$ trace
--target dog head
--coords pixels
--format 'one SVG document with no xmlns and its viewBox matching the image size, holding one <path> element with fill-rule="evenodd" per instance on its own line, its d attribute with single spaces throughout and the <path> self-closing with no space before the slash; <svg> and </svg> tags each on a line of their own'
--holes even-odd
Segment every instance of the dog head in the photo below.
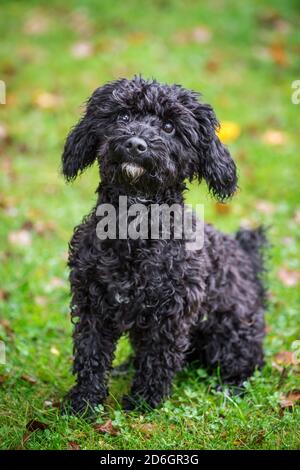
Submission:
<svg viewBox="0 0 300 470">
<path fill-rule="evenodd" d="M 237 184 L 236 167 L 227 149 L 220 141 L 216 133 L 218 122 L 211 106 L 198 102 L 198 93 L 184 89 L 178 85 L 161 85 L 156 80 L 148 81 L 140 77 L 135 77 L 131 80 L 121 79 L 107 84 L 95 90 L 88 101 L 85 114 L 79 122 L 71 131 L 66 141 L 62 158 L 63 172 L 67 180 L 72 180 L 87 167 L 98 159 L 102 181 L 133 188 L 150 194 L 175 185 L 187 179 L 192 180 L 195 176 L 200 180 L 205 179 L 209 189 L 217 198 L 223 200 L 233 195 Z"/>
</svg>

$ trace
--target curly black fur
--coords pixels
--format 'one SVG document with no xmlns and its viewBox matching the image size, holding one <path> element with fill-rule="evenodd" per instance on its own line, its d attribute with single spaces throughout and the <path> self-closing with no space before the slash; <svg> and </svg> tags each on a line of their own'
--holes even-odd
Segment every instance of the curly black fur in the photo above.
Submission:
<svg viewBox="0 0 300 470">
<path fill-rule="evenodd" d="M 203 366 L 212 369 L 219 367 L 223 381 L 233 384 L 240 384 L 250 376 L 256 368 L 263 366 L 263 353 L 265 292 L 261 277 L 263 270 L 261 250 L 266 241 L 262 229 L 254 231 L 241 230 L 234 236 L 226 235 L 205 224 L 204 248 L 196 251 L 187 250 L 185 240 L 106 239 L 101 241 L 96 237 L 96 227 L 99 220 L 95 210 L 100 203 L 111 203 L 117 207 L 119 195 L 128 195 L 128 205 L 136 202 L 166 204 L 183 203 L 184 181 L 196 177 L 200 180 L 204 179 L 213 195 L 224 201 L 234 193 L 237 185 L 236 167 L 228 151 L 216 135 L 218 123 L 212 107 L 198 102 L 198 94 L 176 85 L 164 85 L 135 76 L 132 80 L 121 79 L 98 88 L 88 101 L 85 115 L 68 136 L 62 158 L 63 172 L 67 180 L 72 180 L 97 159 L 99 164 L 101 179 L 96 206 L 75 230 L 70 246 L 69 266 L 72 295 L 72 318 L 75 324 L 74 335 L 74 371 L 78 380 L 66 399 L 74 412 L 83 412 L 88 404 L 91 408 L 104 402 L 108 392 L 107 382 L 117 342 L 123 332 L 128 332 L 133 346 L 135 373 L 129 396 L 124 397 L 124 407 L 130 409 L 141 404 L 156 407 L 170 392 L 173 377 L 188 361 L 199 360 Z M 125 146 L 130 136 L 138 136 L 146 142 L 147 150 L 140 155 L 132 154 Z M 121 169 L 124 162 L 136 162 L 146 171 L 134 181 Z M 171 131 L 164 131 L 164 122 L 172 122 Z"/>
</svg>

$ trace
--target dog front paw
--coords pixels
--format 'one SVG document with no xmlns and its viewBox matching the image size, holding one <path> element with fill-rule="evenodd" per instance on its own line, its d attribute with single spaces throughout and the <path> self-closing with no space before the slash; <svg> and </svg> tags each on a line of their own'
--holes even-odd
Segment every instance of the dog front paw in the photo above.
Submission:
<svg viewBox="0 0 300 470">
<path fill-rule="evenodd" d="M 71 414 L 82 416 L 88 418 L 92 418 L 97 412 L 95 408 L 99 405 L 103 403 L 104 398 L 102 398 L 96 393 L 86 388 L 76 385 L 68 392 L 63 401 L 62 410 L 62 414 L 68 415 Z"/>
</svg>

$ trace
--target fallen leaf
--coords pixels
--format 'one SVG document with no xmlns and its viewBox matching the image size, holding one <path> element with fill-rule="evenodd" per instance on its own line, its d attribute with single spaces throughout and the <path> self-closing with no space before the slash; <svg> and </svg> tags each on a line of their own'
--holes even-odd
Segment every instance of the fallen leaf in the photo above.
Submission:
<svg viewBox="0 0 300 470">
<path fill-rule="evenodd" d="M 222 121 L 219 130 L 218 129 L 217 134 L 219 138 L 222 142 L 226 144 L 235 141 L 239 136 L 241 132 L 240 126 L 237 123 L 228 121 Z"/>
<path fill-rule="evenodd" d="M 135 31 L 137 32 L 133 32 L 127 35 L 127 39 L 128 43 L 135 45 L 143 44 L 145 42 L 147 38 L 147 34 L 145 32 L 141 31 Z"/>
<path fill-rule="evenodd" d="M 36 296 L 34 299 L 34 301 L 37 305 L 42 306 L 48 305 L 47 304 L 47 298 L 42 296 Z"/>
<path fill-rule="evenodd" d="M 243 441 L 242 441 L 238 439 L 234 441 L 233 440 L 233 445 L 236 446 L 240 446 L 244 445 Z"/>
<path fill-rule="evenodd" d="M 58 288 L 65 287 L 65 282 L 64 280 L 57 277 L 53 277 L 49 282 L 49 286 L 52 288 Z"/>
<path fill-rule="evenodd" d="M 274 360 L 277 364 L 282 365 L 288 366 L 294 364 L 293 359 L 293 352 L 289 351 L 281 351 L 274 356 Z"/>
<path fill-rule="evenodd" d="M 50 232 L 51 232 L 55 231 L 56 227 L 56 225 L 54 222 L 50 221 L 38 221 L 34 223 L 34 228 L 35 232 L 39 235 L 44 235 Z"/>
<path fill-rule="evenodd" d="M 140 432 L 148 438 L 150 438 L 152 435 L 157 429 L 157 425 L 154 423 L 145 423 L 141 424 L 133 424 L 133 428 Z"/>
<path fill-rule="evenodd" d="M 281 408 L 285 409 L 288 408 L 292 408 L 296 405 L 300 403 L 300 390 L 294 390 L 290 392 L 289 392 L 286 394 L 282 394 L 280 398 L 280 404 Z"/>
<path fill-rule="evenodd" d="M 33 385 L 37 383 L 37 379 L 34 377 L 26 374 L 22 374 L 20 378 L 24 381 Z"/>
<path fill-rule="evenodd" d="M 279 12 L 272 9 L 264 12 L 263 13 L 259 18 L 260 23 L 264 26 L 277 31 L 280 33 L 287 33 L 290 29 L 290 25 L 285 19 L 281 18 Z"/>
<path fill-rule="evenodd" d="M 5 141 L 8 137 L 8 132 L 6 126 L 2 123 L 0 123 L 0 141 Z"/>
<path fill-rule="evenodd" d="M 300 224 L 300 211 L 296 211 L 294 215 L 294 218 L 293 219 L 295 223 Z"/>
<path fill-rule="evenodd" d="M 34 227 L 34 223 L 32 221 L 28 220 L 26 221 L 22 224 L 21 229 L 24 230 L 32 231 Z"/>
<path fill-rule="evenodd" d="M 7 301 L 9 299 L 10 295 L 11 294 L 7 291 L 3 289 L 0 289 L 0 301 Z"/>
<path fill-rule="evenodd" d="M 231 211 L 231 207 L 230 205 L 218 202 L 216 203 L 215 204 L 215 209 L 218 214 L 223 215 L 229 214 Z"/>
<path fill-rule="evenodd" d="M 22 225 L 21 228 L 22 230 L 33 231 L 37 233 L 39 235 L 43 235 L 49 232 L 53 232 L 56 227 L 55 223 L 51 221 L 47 221 L 47 222 L 39 220 L 40 221 L 34 222 L 30 220 L 26 220 Z"/>
<path fill-rule="evenodd" d="M 8 319 L 4 318 L 0 318 L 0 325 L 11 339 L 14 335 L 14 331 Z"/>
<path fill-rule="evenodd" d="M 215 72 L 219 70 L 220 66 L 220 62 L 214 59 L 209 59 L 205 64 L 205 68 L 207 71 L 215 73 Z"/>
<path fill-rule="evenodd" d="M 120 433 L 119 432 L 114 426 L 113 427 L 112 420 L 108 420 L 103 424 L 95 424 L 94 427 L 95 431 L 99 432 L 100 433 L 108 434 L 112 436 L 116 436 Z"/>
<path fill-rule="evenodd" d="M 23 247 L 25 247 L 30 246 L 32 242 L 32 238 L 31 233 L 27 230 L 22 229 L 20 230 L 10 232 L 8 237 L 9 241 L 12 245 Z"/>
<path fill-rule="evenodd" d="M 281 267 L 278 272 L 278 277 L 281 282 L 287 287 L 291 287 L 295 286 L 299 283 L 300 279 L 300 272 L 295 270 L 290 269 L 285 267 Z"/>
<path fill-rule="evenodd" d="M 269 129 L 263 134 L 262 138 L 263 142 L 269 145 L 276 146 L 284 145 L 286 143 L 287 139 L 286 134 L 283 132 L 279 130 L 273 129 Z"/>
<path fill-rule="evenodd" d="M 51 354 L 56 355 L 54 356 L 58 356 L 60 355 L 60 351 L 54 346 L 53 345 L 50 349 Z"/>
<path fill-rule="evenodd" d="M 0 385 L 1 385 L 6 382 L 9 377 L 8 375 L 0 375 Z"/>
<path fill-rule="evenodd" d="M 87 42 L 76 42 L 71 48 L 71 55 L 74 57 L 79 59 L 89 57 L 93 54 L 93 47 L 91 43 Z"/>
<path fill-rule="evenodd" d="M 49 428 L 49 426 L 48 424 L 35 419 L 31 419 L 26 425 L 26 429 L 31 432 L 33 432 L 37 430 L 44 430 Z"/>
<path fill-rule="evenodd" d="M 0 162 L 1 168 L 1 170 L 7 177 L 9 179 L 12 181 L 16 181 L 17 177 L 17 174 L 14 168 L 13 161 L 11 157 L 7 155 L 3 155 Z"/>
<path fill-rule="evenodd" d="M 279 43 L 273 43 L 269 48 L 269 53 L 275 64 L 283 68 L 287 66 L 288 64 L 287 56 L 283 45 Z"/>
<path fill-rule="evenodd" d="M 266 432 L 262 430 L 260 431 L 259 431 L 253 439 L 252 442 L 256 444 L 257 446 L 257 444 L 261 444 L 265 437 L 266 433 Z"/>
<path fill-rule="evenodd" d="M 212 32 L 205 26 L 197 26 L 192 32 L 192 37 L 195 42 L 199 44 L 204 44 L 210 41 L 212 36 Z"/>
<path fill-rule="evenodd" d="M 255 203 L 255 208 L 260 212 L 266 215 L 273 215 L 276 210 L 276 208 L 274 204 L 268 201 L 262 200 L 260 200 Z"/>
<path fill-rule="evenodd" d="M 44 406 L 48 408 L 60 408 L 61 406 L 61 402 L 58 400 L 45 400 L 44 402 Z"/>
<path fill-rule="evenodd" d="M 25 21 L 23 28 L 24 33 L 31 36 L 38 35 L 40 35 L 46 33 L 49 27 L 49 22 L 47 17 L 41 12 L 35 12 L 31 13 L 29 18 Z"/>
<path fill-rule="evenodd" d="M 208 27 L 200 25 L 192 29 L 188 30 L 182 30 L 175 33 L 173 37 L 174 41 L 179 44 L 184 45 L 189 43 L 193 43 L 203 44 L 207 43 L 211 40 L 212 34 L 212 33 Z"/>
<path fill-rule="evenodd" d="M 49 110 L 54 109 L 60 105 L 62 101 L 61 97 L 53 93 L 48 92 L 44 91 L 39 91 L 41 92 L 37 92 L 34 98 L 34 104 L 37 106 L 41 109 L 45 109 L 46 110 L 51 109 Z"/>
<path fill-rule="evenodd" d="M 79 444 L 74 441 L 68 441 L 68 449 L 71 450 L 80 450 L 80 448 Z"/>
</svg>

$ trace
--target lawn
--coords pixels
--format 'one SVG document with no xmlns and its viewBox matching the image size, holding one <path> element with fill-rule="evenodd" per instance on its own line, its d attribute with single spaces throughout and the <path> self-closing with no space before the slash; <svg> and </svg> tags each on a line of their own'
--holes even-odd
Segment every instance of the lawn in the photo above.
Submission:
<svg viewBox="0 0 300 470">
<path fill-rule="evenodd" d="M 300 248 L 299 124 L 300 106 L 292 103 L 292 82 L 300 77 L 300 14 L 296 1 L 222 1 L 199 2 L 195 0 L 109 1 L 15 1 L 1 0 L 0 80 L 5 81 L 7 90 L 6 105 L 0 105 L 0 262 L 0 338 L 6 345 L 6 363 L 0 366 L 0 449 L 300 449 L 300 368 L 299 364 L 300 316 Z M 74 184 L 66 186 L 60 174 L 60 157 L 65 136 L 80 115 L 82 103 L 96 87 L 111 79 L 141 73 L 146 77 L 155 77 L 161 81 L 181 83 L 187 87 L 202 91 L 205 100 L 213 105 L 223 126 L 221 135 L 235 157 L 239 168 L 240 190 L 233 200 L 225 206 L 218 204 L 208 195 L 205 187 L 193 183 L 187 196 L 188 203 L 205 203 L 205 219 L 225 231 L 235 231 L 240 225 L 253 226 L 262 223 L 268 224 L 271 244 L 268 275 L 269 307 L 267 312 L 266 365 L 262 372 L 257 372 L 246 385 L 246 392 L 241 398 L 214 391 L 218 376 L 208 376 L 204 369 L 185 369 L 176 379 L 172 396 L 157 410 L 142 414 L 123 414 L 119 402 L 129 385 L 130 377 L 112 378 L 108 402 L 98 411 L 97 426 L 78 418 L 60 416 L 58 402 L 74 381 L 70 371 L 72 351 L 68 277 L 66 262 L 67 244 L 73 228 L 94 204 L 97 179 L 97 168 L 90 169 Z M 125 337 L 118 347 L 116 362 L 122 361 L 130 350 Z"/>
</svg>

